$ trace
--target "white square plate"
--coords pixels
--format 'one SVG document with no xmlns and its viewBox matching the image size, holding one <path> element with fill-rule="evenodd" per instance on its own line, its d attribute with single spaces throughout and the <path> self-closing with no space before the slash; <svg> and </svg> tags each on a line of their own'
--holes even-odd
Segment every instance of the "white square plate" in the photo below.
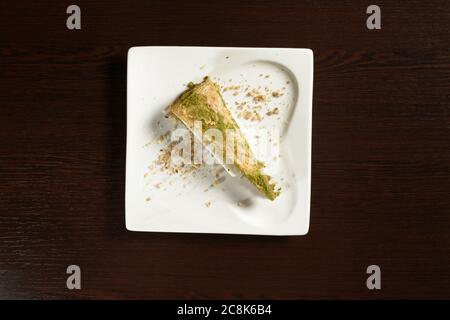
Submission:
<svg viewBox="0 0 450 320">
<path fill-rule="evenodd" d="M 133 231 L 215 233 L 277 235 L 303 235 L 308 232 L 310 205 L 312 98 L 313 76 L 313 55 L 310 49 L 273 48 L 181 47 L 132 47 L 128 53 L 127 123 L 126 195 L 126 228 Z M 185 90 L 189 82 L 201 82 L 205 76 L 209 76 L 224 88 L 235 87 L 228 90 L 222 90 L 226 103 L 234 115 L 239 112 L 235 107 L 241 99 L 252 99 L 248 92 L 253 89 L 265 92 L 269 98 L 262 102 L 263 115 L 278 108 L 276 115 L 264 116 L 262 121 L 252 121 L 235 117 L 251 146 L 268 127 L 278 129 L 280 140 L 276 142 L 281 156 L 268 158 L 264 152 L 257 156 L 267 165 L 268 172 L 282 188 L 282 194 L 273 202 L 258 195 L 244 178 L 222 175 L 220 186 L 214 186 L 216 168 L 202 167 L 193 177 L 180 177 L 157 171 L 149 174 L 149 169 L 158 157 L 162 147 L 154 143 L 168 127 L 163 111 Z"/>
</svg>

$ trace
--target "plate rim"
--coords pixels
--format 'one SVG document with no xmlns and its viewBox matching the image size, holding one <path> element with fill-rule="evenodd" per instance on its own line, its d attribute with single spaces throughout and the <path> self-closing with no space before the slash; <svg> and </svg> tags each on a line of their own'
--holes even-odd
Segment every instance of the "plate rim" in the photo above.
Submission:
<svg viewBox="0 0 450 320">
<path fill-rule="evenodd" d="M 230 47 L 208 46 L 143 46 L 133 46 L 128 49 L 127 56 L 127 105 L 126 109 L 127 113 L 126 146 L 125 183 L 125 226 L 128 231 L 137 232 L 174 233 L 212 234 L 248 235 L 267 236 L 303 236 L 308 234 L 310 228 L 311 212 L 311 200 L 312 144 L 312 120 L 314 73 L 314 53 L 312 49 L 308 48 L 278 47 Z M 225 232 L 197 230 L 193 230 L 193 228 L 186 228 L 186 230 L 171 230 L 168 228 L 165 230 L 150 230 L 147 228 L 138 228 L 130 225 L 129 216 L 128 196 L 129 190 L 129 160 L 131 152 L 129 140 L 131 125 L 131 117 L 129 117 L 130 104 L 130 79 L 131 75 L 130 68 L 130 61 L 135 52 L 144 49 L 167 49 L 182 50 L 186 49 L 199 50 L 256 50 L 273 51 L 277 50 L 286 51 L 296 51 L 306 55 L 310 70 L 310 74 L 308 80 L 310 87 L 308 91 L 309 101 L 307 103 L 309 119 L 307 119 L 309 126 L 307 141 L 308 145 L 308 157 L 307 162 L 308 166 L 307 185 L 308 197 L 304 197 L 307 199 L 307 215 L 304 229 L 291 232 L 282 231 L 278 233 L 273 231 L 267 232 Z"/>
</svg>

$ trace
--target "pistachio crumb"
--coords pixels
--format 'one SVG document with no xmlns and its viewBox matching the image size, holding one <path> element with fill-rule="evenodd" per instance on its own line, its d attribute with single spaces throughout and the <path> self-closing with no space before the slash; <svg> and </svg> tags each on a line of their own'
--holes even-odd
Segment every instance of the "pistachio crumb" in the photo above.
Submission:
<svg viewBox="0 0 450 320">
<path fill-rule="evenodd" d="M 275 115 L 279 114 L 279 110 L 278 107 L 275 107 L 275 108 L 267 112 L 266 115 L 269 116 Z"/>
<path fill-rule="evenodd" d="M 276 98 L 280 97 L 284 95 L 285 94 L 279 91 L 273 91 L 272 94 L 272 96 Z"/>
</svg>

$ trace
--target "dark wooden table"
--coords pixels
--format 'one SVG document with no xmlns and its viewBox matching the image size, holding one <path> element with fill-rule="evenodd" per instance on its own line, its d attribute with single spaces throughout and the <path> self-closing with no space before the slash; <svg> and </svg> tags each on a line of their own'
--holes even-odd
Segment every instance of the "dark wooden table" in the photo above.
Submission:
<svg viewBox="0 0 450 320">
<path fill-rule="evenodd" d="M 367 1 L 184 1 L 75 1 L 81 8 L 82 30 L 66 29 L 66 8 L 72 1 L 12 1 L 0 0 L 0 298 L 450 298 L 450 6 L 448 1 L 380 1 L 382 30 L 367 30 Z M 281 237 L 140 233 L 127 232 L 124 225 L 124 198 L 126 119 L 126 55 L 128 47 L 138 45 L 168 45 L 298 47 L 312 48 L 315 58 L 314 90 L 311 224 L 309 234 L 303 237 Z M 66 289 L 66 267 L 71 264 L 80 265 L 82 272 L 82 290 Z M 372 264 L 380 265 L 382 273 L 382 290 L 366 289 L 366 267 Z"/>
</svg>

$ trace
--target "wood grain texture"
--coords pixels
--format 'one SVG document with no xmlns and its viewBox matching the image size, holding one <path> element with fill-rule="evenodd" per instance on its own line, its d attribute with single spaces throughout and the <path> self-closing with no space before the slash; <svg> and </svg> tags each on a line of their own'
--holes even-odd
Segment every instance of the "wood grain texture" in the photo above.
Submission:
<svg viewBox="0 0 450 320">
<path fill-rule="evenodd" d="M 403 298 L 450 298 L 450 8 L 447 1 L 378 1 L 382 11 L 382 30 L 370 31 L 365 28 L 367 1 L 220 1 L 76 1 L 82 9 L 82 31 L 68 31 L 65 26 L 65 8 L 72 3 L 61 1 L 8 1 L 0 0 L 0 298 Z M 128 47 L 136 45 L 180 45 L 306 47 L 314 50 L 315 62 L 313 111 L 313 146 L 311 224 L 309 235 L 303 237 L 272 237 L 136 233 L 126 231 L 124 224 L 124 188 L 126 109 L 126 55 Z M 367 291 L 365 269 L 372 263 L 382 267 L 382 291 Z M 82 290 L 67 291 L 65 270 L 70 263 L 82 267 Z"/>
</svg>

